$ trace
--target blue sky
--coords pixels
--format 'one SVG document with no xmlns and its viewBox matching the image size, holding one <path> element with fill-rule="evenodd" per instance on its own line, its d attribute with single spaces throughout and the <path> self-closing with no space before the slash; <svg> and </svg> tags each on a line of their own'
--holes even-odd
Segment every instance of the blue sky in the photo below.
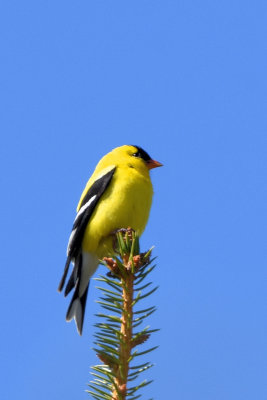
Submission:
<svg viewBox="0 0 267 400">
<path fill-rule="evenodd" d="M 151 345 L 161 345 L 148 359 L 157 364 L 146 377 L 156 380 L 144 393 L 144 398 L 196 400 L 263 400 L 267 398 L 266 373 L 266 202 L 267 60 L 267 6 L 265 1 L 129 1 L 11 1 L 1 3 L 0 22 L 1 60 L 0 67 L 1 144 L 0 151 L 1 175 L 1 266 L 0 295 L 1 299 L 0 362 L 2 383 L 0 397 L 7 400 L 17 397 L 23 400 L 87 399 L 86 384 L 89 380 L 89 367 L 97 362 L 92 350 L 97 292 L 92 283 L 88 300 L 83 338 L 78 337 L 73 323 L 67 324 L 64 319 L 68 301 L 56 291 L 65 261 L 66 246 L 81 191 L 99 159 L 117 145 L 132 143 L 140 145 L 165 166 L 152 172 L 155 195 L 149 223 L 140 243 L 144 250 L 153 245 L 159 262 L 152 280 L 161 287 L 152 299 L 159 309 L 150 320 L 150 326 L 162 328 L 151 340 Z"/>
</svg>

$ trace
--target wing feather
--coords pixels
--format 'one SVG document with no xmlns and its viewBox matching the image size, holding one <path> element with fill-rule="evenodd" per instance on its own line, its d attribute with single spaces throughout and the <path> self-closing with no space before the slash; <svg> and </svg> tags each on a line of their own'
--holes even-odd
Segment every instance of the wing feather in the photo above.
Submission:
<svg viewBox="0 0 267 400">
<path fill-rule="evenodd" d="M 83 199 L 78 212 L 74 221 L 71 234 L 69 240 L 67 252 L 67 260 L 62 278 L 59 285 L 58 290 L 59 292 L 63 289 L 71 260 L 77 258 L 80 252 L 83 238 L 88 223 L 93 212 L 101 197 L 109 185 L 116 168 L 116 166 L 109 171 L 103 175 L 92 184 L 85 195 Z"/>
</svg>

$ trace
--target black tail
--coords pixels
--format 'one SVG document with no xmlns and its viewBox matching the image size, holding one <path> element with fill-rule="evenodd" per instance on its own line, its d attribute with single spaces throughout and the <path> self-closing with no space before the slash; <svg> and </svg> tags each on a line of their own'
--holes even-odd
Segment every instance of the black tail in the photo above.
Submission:
<svg viewBox="0 0 267 400">
<path fill-rule="evenodd" d="M 83 323 L 87 296 L 90 278 L 95 271 L 98 265 L 99 261 L 97 257 L 88 253 L 84 253 L 80 252 L 77 256 L 71 259 L 69 255 L 66 263 L 64 272 L 58 289 L 61 291 L 64 287 L 67 275 L 70 262 L 74 264 L 72 272 L 65 288 L 65 296 L 67 296 L 71 290 L 75 289 L 75 290 L 66 315 L 66 320 L 69 321 L 74 318 L 77 326 L 77 329 L 80 335 L 82 334 Z"/>
<path fill-rule="evenodd" d="M 82 261 L 82 254 L 80 253 L 77 258 L 75 258 L 74 262 L 74 266 L 70 277 L 68 281 L 65 289 L 64 296 L 66 297 L 73 288 L 75 287 L 76 283 L 78 283 L 78 278 L 81 279 Z"/>
<path fill-rule="evenodd" d="M 73 296 L 66 315 L 66 321 L 70 321 L 74 318 L 76 323 L 77 329 L 79 334 L 82 335 L 82 333 L 84 318 L 86 303 L 87 296 L 88 292 L 89 282 L 86 289 L 82 295 L 83 296 L 79 297 L 79 282 L 78 282 Z"/>
<path fill-rule="evenodd" d="M 60 282 L 58 287 L 58 291 L 61 292 L 65 284 L 65 281 L 68 273 L 69 267 L 71 260 L 70 256 L 68 256 L 67 259 L 64 270 L 63 275 Z"/>
</svg>

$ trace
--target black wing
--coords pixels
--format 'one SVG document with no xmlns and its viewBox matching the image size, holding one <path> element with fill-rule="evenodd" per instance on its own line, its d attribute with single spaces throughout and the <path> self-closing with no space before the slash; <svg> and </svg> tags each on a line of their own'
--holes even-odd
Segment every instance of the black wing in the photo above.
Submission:
<svg viewBox="0 0 267 400">
<path fill-rule="evenodd" d="M 74 221 L 73 226 L 68 245 L 67 255 L 67 259 L 63 275 L 58 288 L 58 291 L 61 291 L 64 286 L 66 277 L 68 272 L 70 262 L 77 257 L 80 251 L 84 233 L 90 218 L 98 202 L 102 195 L 109 185 L 116 168 L 115 166 L 114 168 L 101 177 L 95 181 L 86 194 L 82 202 L 79 210 Z"/>
</svg>

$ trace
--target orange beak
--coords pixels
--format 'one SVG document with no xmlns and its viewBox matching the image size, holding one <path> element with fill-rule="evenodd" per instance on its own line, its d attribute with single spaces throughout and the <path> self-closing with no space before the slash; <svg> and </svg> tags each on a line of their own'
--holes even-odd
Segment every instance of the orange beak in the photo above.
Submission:
<svg viewBox="0 0 267 400">
<path fill-rule="evenodd" d="M 163 164 L 155 160 L 151 160 L 153 159 L 150 160 L 146 162 L 148 163 L 146 163 L 149 170 L 151 170 L 151 169 L 163 166 Z"/>
</svg>

